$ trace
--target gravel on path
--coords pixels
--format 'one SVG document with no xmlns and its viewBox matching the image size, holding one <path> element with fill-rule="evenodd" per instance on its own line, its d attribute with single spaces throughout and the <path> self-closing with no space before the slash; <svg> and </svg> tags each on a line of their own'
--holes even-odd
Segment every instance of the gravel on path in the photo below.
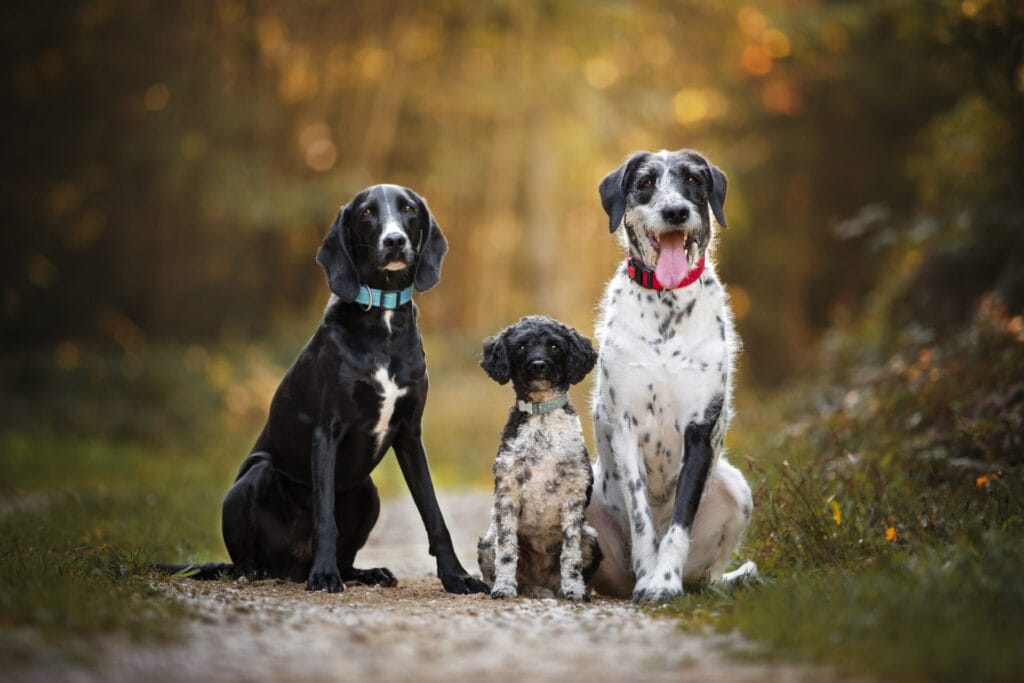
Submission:
<svg viewBox="0 0 1024 683">
<path fill-rule="evenodd" d="M 485 595 L 455 596 L 445 593 L 436 577 L 433 559 L 428 555 L 426 536 L 409 496 L 383 501 L 381 519 L 357 562 L 358 567 L 387 566 L 400 578 L 398 588 L 351 585 L 341 594 L 307 593 L 302 584 L 274 581 L 165 581 L 165 592 L 191 607 L 197 617 L 186 622 L 183 639 L 170 643 L 137 644 L 124 637 L 100 639 L 94 665 L 87 668 L 60 660 L 38 662 L 18 674 L 18 680 L 104 682 L 214 681 L 218 682 L 325 681 L 491 681 L 799 681 L 822 680 L 821 671 L 731 660 L 726 648 L 736 640 L 716 635 L 696 635 L 680 630 L 674 620 L 651 615 L 628 602 L 599 598 L 581 606 L 553 599 L 496 601 Z M 444 493 L 439 496 L 460 557 L 466 569 L 477 574 L 475 543 L 488 524 L 490 497 L 482 493 Z"/>
</svg>

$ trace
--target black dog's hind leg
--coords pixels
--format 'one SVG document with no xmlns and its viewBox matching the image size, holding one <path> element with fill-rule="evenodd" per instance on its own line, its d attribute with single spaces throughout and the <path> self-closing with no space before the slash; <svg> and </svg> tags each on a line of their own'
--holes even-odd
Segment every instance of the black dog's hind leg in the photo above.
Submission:
<svg viewBox="0 0 1024 683">
<path fill-rule="evenodd" d="M 229 573 L 234 576 L 248 576 L 252 578 L 265 578 L 269 576 L 301 580 L 308 569 L 308 560 L 304 563 L 295 556 L 296 544 L 293 539 L 295 517 L 300 514 L 288 500 L 268 453 L 258 452 L 250 455 L 243 463 L 236 479 L 225 498 L 222 510 L 222 530 L 225 544 L 234 565 Z"/>
<path fill-rule="evenodd" d="M 365 544 L 379 517 L 380 507 L 380 499 L 375 485 L 368 476 L 362 483 L 355 488 L 339 492 L 335 510 L 338 529 L 338 548 L 337 561 L 342 581 L 356 581 L 368 585 L 396 586 L 398 582 L 392 572 L 386 568 L 357 569 L 353 566 L 355 555 Z"/>
<path fill-rule="evenodd" d="M 438 576 L 447 592 L 459 594 L 480 593 L 490 591 L 486 584 L 468 574 L 456 556 L 451 538 L 436 498 L 419 429 L 406 429 L 399 431 L 394 443 L 394 449 L 404 477 L 427 531 L 430 554 L 437 558 Z"/>
</svg>

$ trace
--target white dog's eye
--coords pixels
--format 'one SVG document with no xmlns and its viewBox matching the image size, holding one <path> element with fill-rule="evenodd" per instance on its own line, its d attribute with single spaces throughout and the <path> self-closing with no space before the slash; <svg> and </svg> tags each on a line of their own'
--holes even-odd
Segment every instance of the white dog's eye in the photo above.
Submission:
<svg viewBox="0 0 1024 683">
<path fill-rule="evenodd" d="M 698 181 L 695 177 L 691 175 L 686 178 L 686 183 L 690 185 L 694 185 L 698 183 Z"/>
<path fill-rule="evenodd" d="M 406 204 L 401 208 L 402 212 L 407 214 L 411 214 L 415 212 L 415 208 L 411 205 Z"/>
<path fill-rule="evenodd" d="M 371 217 L 375 215 L 375 210 L 372 208 L 367 208 L 363 209 L 360 215 L 363 217 Z"/>
<path fill-rule="evenodd" d="M 654 183 L 651 178 L 646 178 L 640 182 L 639 187 L 645 189 L 653 187 Z"/>
</svg>

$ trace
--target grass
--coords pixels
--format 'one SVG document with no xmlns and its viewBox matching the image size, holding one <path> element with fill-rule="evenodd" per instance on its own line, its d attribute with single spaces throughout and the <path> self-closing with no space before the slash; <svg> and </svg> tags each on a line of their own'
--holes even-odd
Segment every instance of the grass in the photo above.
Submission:
<svg viewBox="0 0 1024 683">
<path fill-rule="evenodd" d="M 685 627 L 741 631 L 755 644 L 757 655 L 804 660 L 907 680 L 1010 680 L 1024 669 L 1024 654 L 1017 641 L 1024 630 L 1024 514 L 1024 336 L 1021 321 L 990 305 L 965 334 L 926 346 L 906 344 L 900 352 L 869 357 L 842 346 L 829 373 L 783 393 L 740 395 L 739 418 L 729 436 L 730 450 L 755 487 L 755 515 L 740 555 L 756 560 L 768 582 L 731 591 L 708 586 L 661 610 Z M 220 501 L 263 421 L 270 396 L 303 339 L 256 345 L 170 346 L 125 352 L 74 347 L 0 360 L 0 379 L 10 389 L 0 402 L 0 634 L 36 633 L 65 650 L 97 633 L 118 632 L 142 638 L 173 636 L 181 611 L 154 589 L 145 568 L 149 561 L 184 562 L 226 560 L 219 532 Z M 510 396 L 475 367 L 479 339 L 426 339 L 433 384 L 425 418 L 425 438 L 437 487 L 491 487 L 490 466 Z M 0 637 L 0 659 L 42 656 L 33 639 Z M 385 497 L 405 489 L 394 458 L 387 458 L 374 475 Z M 586 417 L 586 385 L 574 388 L 574 402 Z"/>
<path fill-rule="evenodd" d="M 0 435 L 4 501 L 11 510 L 0 517 L 0 630 L 32 628 L 49 641 L 68 643 L 70 636 L 116 631 L 138 638 L 172 636 L 180 610 L 155 590 L 147 576 L 147 564 L 155 560 L 181 561 L 197 555 L 212 558 L 223 555 L 215 514 L 226 478 L 230 476 L 217 462 L 169 450 L 76 437 L 50 438 L 7 432 Z M 18 659 L 38 654 L 34 640 L 3 639 L 0 655 Z"/>
<path fill-rule="evenodd" d="M 756 482 L 755 515 L 744 546 L 768 578 L 766 585 L 735 590 L 707 590 L 686 596 L 665 610 L 685 626 L 740 630 L 759 644 L 762 653 L 825 663 L 854 672 L 870 672 L 904 680 L 985 681 L 1012 680 L 1024 667 L 1019 634 L 1024 631 L 1024 514 L 1024 453 L 1021 442 L 1024 417 L 1024 346 L 1020 322 L 996 307 L 983 308 L 970 331 L 942 343 L 908 349 L 876 364 L 861 362 L 827 382 L 818 382 L 764 402 L 747 400 L 735 429 L 734 452 L 747 455 Z"/>
<path fill-rule="evenodd" d="M 219 529 L 221 500 L 263 423 L 272 393 L 304 339 L 285 338 L 266 344 L 223 344 L 213 347 L 165 345 L 127 351 L 70 345 L 0 359 L 0 380 L 7 387 L 0 404 L 0 634 L 37 633 L 48 643 L 75 650 L 75 643 L 96 634 L 118 632 L 141 638 L 173 636 L 181 611 L 154 589 L 147 565 L 154 561 L 177 563 L 227 560 Z M 432 372 L 446 381 L 433 383 L 426 416 L 426 442 L 435 483 L 439 488 L 490 487 L 493 455 L 510 398 L 508 388 L 495 386 L 474 363 L 479 340 L 427 340 Z M 400 495 L 406 488 L 395 458 L 387 457 L 373 476 L 384 496 Z M 0 660 L 46 655 L 34 638 L 0 638 Z"/>
</svg>

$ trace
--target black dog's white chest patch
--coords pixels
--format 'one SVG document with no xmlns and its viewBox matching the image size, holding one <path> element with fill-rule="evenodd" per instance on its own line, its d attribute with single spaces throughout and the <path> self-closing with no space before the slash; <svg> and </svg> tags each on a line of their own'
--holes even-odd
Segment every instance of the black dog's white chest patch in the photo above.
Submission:
<svg viewBox="0 0 1024 683">
<path fill-rule="evenodd" d="M 399 387 L 390 375 L 386 367 L 380 366 L 372 376 L 379 386 L 381 401 L 379 409 L 378 421 L 373 428 L 373 433 L 379 450 L 389 430 L 389 426 L 394 412 L 397 400 L 407 393 L 408 387 Z"/>
</svg>

